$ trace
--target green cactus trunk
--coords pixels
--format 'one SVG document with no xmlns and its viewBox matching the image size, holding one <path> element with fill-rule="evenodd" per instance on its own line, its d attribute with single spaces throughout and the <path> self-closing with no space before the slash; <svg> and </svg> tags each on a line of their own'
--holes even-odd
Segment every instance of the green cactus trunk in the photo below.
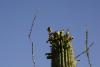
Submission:
<svg viewBox="0 0 100 67">
<path fill-rule="evenodd" d="M 51 67 L 76 67 L 76 61 L 74 56 L 73 49 L 73 48 L 71 44 L 72 38 L 68 33 L 67 35 L 65 34 L 61 31 L 60 30 L 60 35 L 56 33 L 58 32 L 52 32 L 50 33 L 49 31 L 49 36 L 48 41 L 50 42 L 51 46 L 51 53 L 46 54 L 48 55 L 47 58 L 51 59 Z"/>
<path fill-rule="evenodd" d="M 62 44 L 61 45 L 61 67 L 65 67 L 64 64 L 64 50 Z"/>
</svg>

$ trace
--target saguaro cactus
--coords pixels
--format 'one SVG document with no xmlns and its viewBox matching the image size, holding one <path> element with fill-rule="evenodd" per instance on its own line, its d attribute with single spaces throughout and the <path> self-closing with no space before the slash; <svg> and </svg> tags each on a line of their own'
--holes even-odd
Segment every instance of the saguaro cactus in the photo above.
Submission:
<svg viewBox="0 0 100 67">
<path fill-rule="evenodd" d="M 51 49 L 51 53 L 46 53 L 47 57 L 47 59 L 51 59 L 51 67 L 76 67 L 76 62 L 73 51 L 73 48 L 71 44 L 73 38 L 70 34 L 69 32 L 64 33 L 64 30 L 56 31 L 53 32 L 49 26 L 47 30 L 48 30 L 48 36 L 49 34 L 47 44 L 48 42 L 52 45 L 50 45 Z"/>
</svg>

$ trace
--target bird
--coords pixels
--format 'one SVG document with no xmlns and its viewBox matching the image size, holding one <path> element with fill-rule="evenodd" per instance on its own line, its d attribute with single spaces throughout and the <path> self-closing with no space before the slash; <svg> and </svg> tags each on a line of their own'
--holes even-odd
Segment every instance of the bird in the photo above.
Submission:
<svg viewBox="0 0 100 67">
<path fill-rule="evenodd" d="M 48 27 L 47 30 L 50 34 L 52 31 L 50 27 Z"/>
</svg>

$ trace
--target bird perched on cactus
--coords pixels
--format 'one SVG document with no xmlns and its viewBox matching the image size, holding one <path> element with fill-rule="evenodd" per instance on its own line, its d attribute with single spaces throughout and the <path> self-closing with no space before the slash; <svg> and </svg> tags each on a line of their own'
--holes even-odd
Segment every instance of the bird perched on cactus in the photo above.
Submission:
<svg viewBox="0 0 100 67">
<path fill-rule="evenodd" d="M 47 30 L 50 34 L 52 31 L 50 27 L 48 27 Z"/>
</svg>

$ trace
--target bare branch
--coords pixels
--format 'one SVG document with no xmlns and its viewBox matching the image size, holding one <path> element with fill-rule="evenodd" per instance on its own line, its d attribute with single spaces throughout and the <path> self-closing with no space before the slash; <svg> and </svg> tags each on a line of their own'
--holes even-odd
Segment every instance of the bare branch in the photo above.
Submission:
<svg viewBox="0 0 100 67">
<path fill-rule="evenodd" d="M 30 30 L 28 37 L 30 39 L 33 28 L 33 27 L 35 23 L 36 15 L 35 15 L 33 19 L 33 20 Z"/>
<path fill-rule="evenodd" d="M 91 43 L 88 48 L 84 51 L 80 53 L 80 54 L 75 57 L 77 59 L 78 58 L 85 53 L 91 48 L 89 47 L 92 47 L 94 43 Z"/>
<path fill-rule="evenodd" d="M 35 67 L 35 59 L 33 47 L 33 42 L 31 38 L 32 31 L 35 23 L 36 18 L 36 14 L 33 19 L 32 26 L 31 24 L 30 30 L 28 36 L 29 41 L 30 40 L 32 47 L 32 59 L 34 66 Z"/>
</svg>

